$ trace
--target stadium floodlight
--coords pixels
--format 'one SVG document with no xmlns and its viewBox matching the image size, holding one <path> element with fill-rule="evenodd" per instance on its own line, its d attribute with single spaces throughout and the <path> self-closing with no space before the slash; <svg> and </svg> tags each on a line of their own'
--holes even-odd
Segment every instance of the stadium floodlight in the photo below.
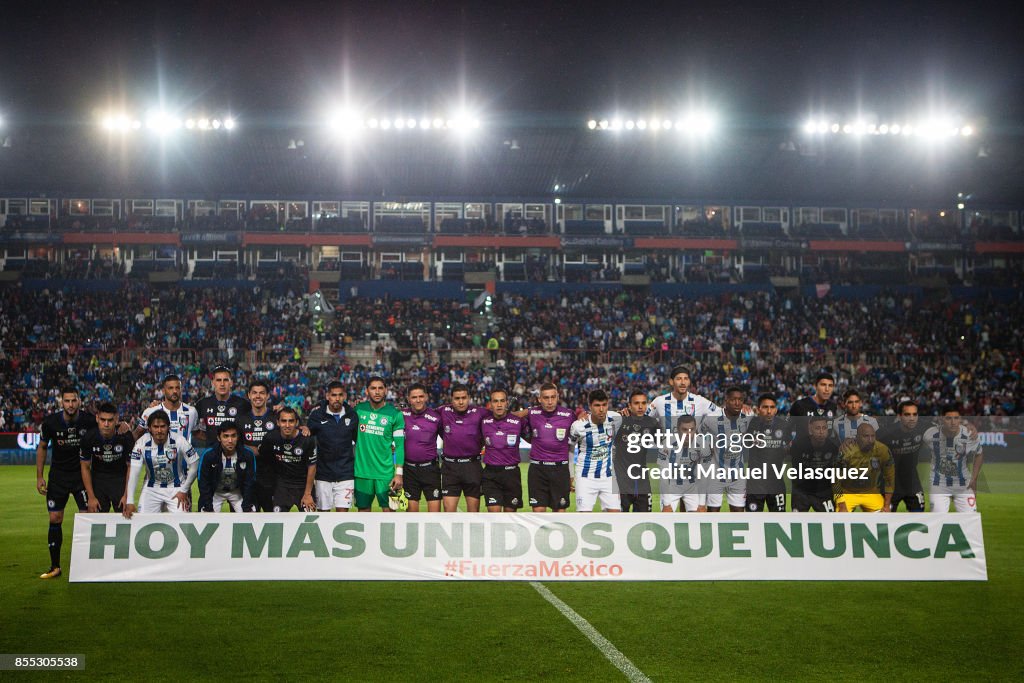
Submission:
<svg viewBox="0 0 1024 683">
<path fill-rule="evenodd" d="M 647 128 L 647 121 L 644 119 L 638 119 L 636 123 L 637 128 L 640 130 L 646 130 Z"/>
<path fill-rule="evenodd" d="M 804 131 L 808 134 L 814 134 L 818 129 L 818 125 L 816 121 L 810 120 L 805 123 L 804 127 Z"/>
<path fill-rule="evenodd" d="M 665 130 L 671 130 L 673 125 L 671 120 L 666 119 L 662 121 L 662 128 Z"/>
<path fill-rule="evenodd" d="M 212 120 L 211 125 L 213 129 L 218 130 L 220 129 L 222 124 L 220 120 L 216 118 Z"/>
<path fill-rule="evenodd" d="M 232 117 L 227 117 L 224 121 L 224 128 L 229 131 L 234 129 L 236 125 L 236 120 Z"/>
<path fill-rule="evenodd" d="M 403 130 L 405 127 L 405 119 L 401 117 L 397 117 L 393 123 L 393 127 L 397 130 Z"/>
<path fill-rule="evenodd" d="M 196 122 L 194 119 L 190 118 L 185 121 L 185 127 L 190 130 L 193 130 L 196 126 Z"/>
<path fill-rule="evenodd" d="M 203 117 L 197 120 L 197 125 L 200 130 L 208 130 L 210 127 L 210 121 L 207 117 Z"/>
<path fill-rule="evenodd" d="M 554 197 L 554 202 L 556 205 L 560 205 L 562 202 L 561 198 L 556 197 L 555 199 Z"/>
<path fill-rule="evenodd" d="M 886 135 L 889 133 L 890 129 L 888 124 L 881 124 L 878 128 L 878 133 L 881 135 Z"/>
<path fill-rule="evenodd" d="M 842 130 L 843 134 L 851 134 L 853 131 L 853 125 L 848 123 L 843 125 Z"/>
<path fill-rule="evenodd" d="M 900 124 L 896 123 L 898 124 L 892 124 L 889 128 L 891 134 L 895 135 L 899 135 L 901 132 L 901 128 Z"/>
<path fill-rule="evenodd" d="M 601 130 L 607 130 L 609 127 L 609 121 L 605 119 L 602 119 L 598 124 Z"/>
<path fill-rule="evenodd" d="M 142 123 L 141 121 L 137 119 L 133 119 L 131 122 L 131 127 L 133 130 L 137 130 L 141 128 L 142 127 Z"/>
<path fill-rule="evenodd" d="M 829 129 L 833 134 L 835 134 L 839 133 L 841 129 L 839 124 L 837 123 L 832 123 Z"/>
<path fill-rule="evenodd" d="M 966 205 L 962 202 L 958 202 L 957 205 L 957 209 L 960 210 L 964 210 L 965 206 Z"/>
<path fill-rule="evenodd" d="M 632 130 L 635 128 L 636 124 L 633 120 L 630 119 L 625 122 L 625 128 L 628 130 Z"/>
<path fill-rule="evenodd" d="M 369 118 L 366 123 L 367 127 L 372 129 L 376 129 L 379 127 L 379 123 L 378 119 L 374 118 Z"/>
<path fill-rule="evenodd" d="M 380 121 L 380 129 L 385 130 L 389 130 L 391 127 L 391 120 L 383 117 Z"/>
<path fill-rule="evenodd" d="M 426 118 L 421 118 L 418 125 L 421 130 L 429 130 L 431 125 L 430 119 Z"/>
<path fill-rule="evenodd" d="M 973 126 L 967 125 L 960 129 L 960 134 L 965 137 L 969 137 L 969 136 L 973 135 L 974 131 Z"/>
<path fill-rule="evenodd" d="M 610 123 L 610 129 L 614 131 L 618 131 L 622 129 L 623 125 L 621 119 L 617 118 L 613 118 Z"/>
<path fill-rule="evenodd" d="M 649 128 L 653 131 L 657 131 L 661 129 L 661 121 L 655 117 L 649 124 Z"/>
<path fill-rule="evenodd" d="M 597 127 L 598 123 L 595 119 L 591 119 L 587 121 L 587 128 L 590 130 L 595 130 Z"/>
<path fill-rule="evenodd" d="M 434 118 L 431 123 L 432 128 L 436 130 L 442 129 L 444 126 L 444 120 L 440 118 Z"/>
</svg>

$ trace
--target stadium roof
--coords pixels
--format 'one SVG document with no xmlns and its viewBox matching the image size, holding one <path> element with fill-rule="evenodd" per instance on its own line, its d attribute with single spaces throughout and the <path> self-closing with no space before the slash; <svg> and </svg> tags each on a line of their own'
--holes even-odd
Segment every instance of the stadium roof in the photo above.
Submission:
<svg viewBox="0 0 1024 683">
<path fill-rule="evenodd" d="M 91 126 L 29 126 L 3 131 L 8 145 L 0 148 L 0 193 L 6 196 L 42 193 L 93 196 L 180 196 L 293 198 L 497 198 L 574 199 L 678 201 L 769 201 L 833 203 L 946 204 L 962 193 L 981 203 L 1019 205 L 1024 199 L 1024 150 L 1013 132 L 988 132 L 929 145 L 917 140 L 810 138 L 796 127 L 727 127 L 707 140 L 691 140 L 674 132 L 639 136 L 587 130 L 583 116 L 570 125 L 532 124 L 516 119 L 487 121 L 471 138 L 461 142 L 449 134 L 365 131 L 359 141 L 337 140 L 322 126 L 268 126 L 243 122 L 229 133 L 161 138 L 139 134 L 112 135 Z"/>
</svg>

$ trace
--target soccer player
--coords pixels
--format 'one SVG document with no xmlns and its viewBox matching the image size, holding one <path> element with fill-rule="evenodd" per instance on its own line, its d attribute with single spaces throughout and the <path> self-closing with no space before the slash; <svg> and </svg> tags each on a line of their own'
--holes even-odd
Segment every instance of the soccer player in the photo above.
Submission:
<svg viewBox="0 0 1024 683">
<path fill-rule="evenodd" d="M 405 429 L 404 416 L 391 404 L 386 402 L 387 384 L 383 378 L 374 377 L 369 380 L 366 389 L 367 400 L 356 405 L 355 409 L 359 422 L 359 432 L 355 448 L 355 500 L 358 511 L 370 511 L 375 498 L 383 511 L 390 511 L 389 492 L 403 489 L 403 476 Z"/>
<path fill-rule="evenodd" d="M 805 469 L 804 473 L 792 481 L 792 512 L 805 512 L 811 510 L 822 512 L 835 512 L 832 483 L 829 479 L 814 476 L 805 471 L 810 468 L 822 468 L 835 467 L 839 451 L 838 444 L 829 437 L 829 418 L 824 415 L 812 415 L 806 419 L 806 432 L 797 435 L 790 448 L 791 463 L 795 467 Z"/>
<path fill-rule="evenodd" d="M 744 464 L 744 449 L 739 441 L 748 430 L 752 417 L 743 413 L 747 394 L 743 388 L 734 385 L 727 388 L 725 402 L 721 411 L 712 415 L 706 415 L 701 422 L 701 430 L 704 434 L 713 435 L 715 439 L 715 454 L 718 476 L 708 481 L 707 508 L 710 512 L 719 512 L 725 497 L 731 512 L 740 512 L 744 510 L 746 493 L 746 480 L 739 474 Z"/>
<path fill-rule="evenodd" d="M 940 425 L 927 430 L 923 437 L 924 448 L 931 458 L 930 508 L 932 512 L 948 512 L 951 500 L 957 512 L 977 512 L 976 500 L 978 479 L 983 463 L 983 454 L 977 434 L 973 434 L 962 422 L 961 414 L 956 407 L 950 406 L 942 410 Z M 968 463 L 973 458 L 973 464 Z"/>
<path fill-rule="evenodd" d="M 892 499 L 892 511 L 896 512 L 902 501 L 909 512 L 923 512 L 925 499 L 917 468 L 918 460 L 922 447 L 924 434 L 927 427 L 919 421 L 919 406 L 911 400 L 900 401 L 897 407 L 897 421 L 878 431 L 877 439 L 889 448 L 895 463 L 895 481 Z"/>
<path fill-rule="evenodd" d="M 671 391 L 654 399 L 650 404 L 647 410 L 647 415 L 660 419 L 662 429 L 666 432 L 672 432 L 676 427 L 678 416 L 685 414 L 700 417 L 717 414 L 721 411 L 714 403 L 704 397 L 690 392 L 692 371 L 686 365 L 677 365 L 670 370 L 670 381 Z"/>
<path fill-rule="evenodd" d="M 74 498 L 80 512 L 87 510 L 88 498 L 81 475 L 80 458 L 82 438 L 97 425 L 94 416 L 82 410 L 80 394 L 75 387 L 63 387 L 60 394 L 61 410 L 45 417 L 41 425 L 41 434 L 36 454 L 37 492 L 45 496 L 49 517 L 48 545 L 50 556 L 50 569 L 39 577 L 45 579 L 55 578 L 61 575 L 62 522 L 69 497 Z M 53 451 L 48 477 L 44 478 L 44 468 L 48 447 L 51 443 Z"/>
<path fill-rule="evenodd" d="M 181 401 L 182 391 L 180 377 L 172 374 L 165 376 L 161 382 L 163 398 L 159 404 L 147 408 L 142 414 L 134 432 L 136 440 L 144 434 L 147 428 L 149 416 L 158 411 L 164 412 L 170 420 L 170 435 L 189 443 L 199 424 L 197 409 Z"/>
<path fill-rule="evenodd" d="M 680 415 L 677 419 L 675 432 L 681 439 L 677 447 L 664 447 L 659 453 L 658 465 L 662 470 L 671 469 L 674 476 L 661 479 L 661 487 L 659 497 L 662 512 L 674 512 L 678 503 L 680 512 L 708 512 L 707 503 L 710 480 L 700 474 L 700 467 L 709 465 L 714 460 L 714 451 L 697 432 L 697 417 L 691 415 Z"/>
<path fill-rule="evenodd" d="M 437 440 L 442 426 L 440 414 L 427 406 L 428 392 L 424 384 L 414 383 L 409 388 L 407 392 L 408 407 L 402 410 L 405 423 L 405 468 L 409 469 L 409 474 L 403 477 L 404 488 L 408 499 L 408 512 L 419 512 L 420 498 L 426 498 L 427 510 L 431 512 L 439 512 L 441 508 L 441 468 L 438 457 Z"/>
<path fill-rule="evenodd" d="M 838 405 L 832 397 L 835 387 L 835 380 L 833 374 L 823 372 L 816 375 L 813 395 L 801 398 L 794 402 L 789 412 L 791 417 L 823 416 L 827 418 L 829 429 L 831 429 L 832 422 L 838 411 Z"/>
<path fill-rule="evenodd" d="M 615 435 L 612 463 L 622 511 L 645 512 L 652 512 L 652 490 L 649 476 L 630 476 L 630 472 L 645 472 L 653 455 L 656 460 L 656 449 L 648 449 L 640 446 L 640 438 L 647 434 L 654 435 L 661 425 L 657 418 L 646 415 L 648 400 L 646 394 L 639 390 L 633 390 L 629 397 L 627 414 L 623 416 L 621 425 Z"/>
<path fill-rule="evenodd" d="M 80 451 L 80 464 L 82 480 L 87 493 L 88 502 L 87 507 L 88 512 L 108 512 L 112 509 L 118 513 L 122 513 L 125 500 L 129 458 L 135 442 L 130 433 L 117 433 L 118 411 L 114 404 L 106 402 L 99 405 L 96 414 L 97 428 L 89 431 L 82 440 Z"/>
<path fill-rule="evenodd" d="M 850 389 L 843 394 L 843 414 L 835 420 L 833 427 L 836 437 L 841 444 L 848 440 L 856 439 L 857 429 L 862 424 L 870 424 L 877 433 L 879 428 L 877 420 L 870 416 L 864 415 L 861 411 L 863 404 L 860 394 L 856 390 Z"/>
<path fill-rule="evenodd" d="M 480 505 L 482 470 L 480 459 L 482 444 L 481 421 L 490 414 L 486 408 L 471 405 L 467 385 L 455 384 L 451 391 L 451 404 L 441 407 L 438 412 L 441 416 L 443 449 L 441 471 L 442 493 L 445 512 L 457 512 L 460 497 L 465 496 L 467 512 L 478 512 Z"/>
<path fill-rule="evenodd" d="M 493 389 L 490 394 L 490 414 L 481 421 L 481 428 L 484 439 L 483 468 L 481 490 L 488 512 L 514 512 L 523 506 L 522 484 L 520 468 L 520 451 L 521 439 L 528 429 L 526 419 L 509 412 L 508 395 L 504 389 Z"/>
<path fill-rule="evenodd" d="M 188 497 L 193 480 L 186 475 L 190 470 L 194 472 L 198 457 L 194 449 L 189 442 L 170 433 L 171 423 L 169 416 L 161 409 L 148 414 L 146 426 L 148 432 L 136 441 L 130 457 L 130 469 L 123 515 L 129 520 L 137 510 L 142 513 L 177 512 L 189 512 Z M 138 507 L 135 503 L 135 493 L 144 466 L 145 477 Z"/>
<path fill-rule="evenodd" d="M 195 406 L 199 419 L 196 436 L 201 438 L 204 444 L 213 445 L 215 440 L 219 439 L 217 428 L 222 423 L 228 420 L 235 421 L 251 410 L 250 402 L 242 397 L 232 394 L 234 383 L 231 369 L 223 365 L 219 365 L 214 368 L 212 373 L 213 395 L 201 399 Z"/>
<path fill-rule="evenodd" d="M 261 379 L 250 382 L 248 389 L 248 397 L 251 407 L 250 411 L 239 418 L 236 422 L 242 431 L 243 443 L 258 454 L 263 440 L 276 426 L 276 416 L 268 406 L 271 390 L 270 385 Z M 273 512 L 273 490 L 275 485 L 272 463 L 261 463 L 260 475 L 256 480 L 259 509 L 264 512 Z"/>
<path fill-rule="evenodd" d="M 608 410 L 609 398 L 605 391 L 598 389 L 590 392 L 588 396 L 589 413 L 587 417 L 576 420 L 570 427 L 570 441 L 575 449 L 574 459 L 576 490 L 576 512 L 592 512 L 595 502 L 600 502 L 602 510 L 608 512 L 617 512 L 621 510 L 620 501 L 615 492 L 612 455 L 615 434 L 621 424 L 622 418 L 619 413 Z"/>
<path fill-rule="evenodd" d="M 314 408 L 310 413 L 307 420 L 308 431 L 317 439 L 317 461 L 315 487 L 317 506 L 322 511 L 333 509 L 340 512 L 348 511 L 352 504 L 354 493 L 354 445 L 358 432 L 358 420 L 353 409 L 346 402 L 346 389 L 340 381 L 332 381 L 326 387 L 326 405 Z"/>
<path fill-rule="evenodd" d="M 572 476 L 569 469 L 569 431 L 576 418 L 572 410 L 559 406 L 559 389 L 552 383 L 545 383 L 540 386 L 539 405 L 517 414 L 526 418 L 531 446 L 530 462 L 527 479 L 530 504 L 534 512 L 543 512 L 550 508 L 555 512 L 563 512 L 568 508 L 571 491 L 573 487 Z"/>
<path fill-rule="evenodd" d="M 859 508 L 866 512 L 890 512 L 895 473 L 893 461 L 889 449 L 883 444 L 877 441 L 875 427 L 868 423 L 861 423 L 857 429 L 854 443 L 844 444 L 840 451 L 838 467 L 846 471 L 846 477 L 836 477 L 833 487 L 838 512 L 853 512 Z M 883 486 L 880 491 L 880 475 Z"/>
<path fill-rule="evenodd" d="M 219 512 L 225 500 L 234 512 L 255 512 L 258 505 L 256 495 L 257 470 L 255 453 L 248 447 L 240 443 L 240 429 L 234 421 L 228 420 L 217 425 L 217 443 L 202 454 L 198 467 L 199 510 L 203 512 Z"/>
<path fill-rule="evenodd" d="M 316 507 L 312 494 L 317 465 L 317 448 L 315 438 L 300 435 L 298 415 L 294 409 L 285 406 L 277 415 L 278 428 L 265 436 L 261 444 L 257 464 L 257 471 L 274 471 L 273 512 L 289 512 L 294 506 L 301 511 L 313 511 Z"/>
<path fill-rule="evenodd" d="M 760 512 L 766 509 L 770 512 L 784 512 L 786 508 L 786 489 L 784 480 L 777 474 L 777 470 L 785 466 L 791 438 L 791 426 L 786 418 L 778 415 L 778 406 L 776 396 L 767 392 L 758 398 L 757 413 L 748 426 L 748 433 L 761 437 L 765 444 L 763 448 L 756 445 L 748 449 L 748 467 L 752 470 L 763 470 L 766 478 L 752 479 L 747 482 L 746 503 L 746 510 L 752 512 Z"/>
</svg>

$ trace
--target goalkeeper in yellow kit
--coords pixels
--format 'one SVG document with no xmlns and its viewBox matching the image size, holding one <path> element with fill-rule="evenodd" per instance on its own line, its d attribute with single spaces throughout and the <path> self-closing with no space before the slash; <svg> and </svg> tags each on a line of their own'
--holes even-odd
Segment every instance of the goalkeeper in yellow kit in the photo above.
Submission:
<svg viewBox="0 0 1024 683">
<path fill-rule="evenodd" d="M 836 507 L 839 512 L 852 512 L 858 508 L 867 512 L 889 511 L 894 487 L 895 473 L 894 461 L 887 446 L 876 440 L 876 431 L 873 425 L 863 422 L 857 427 L 856 438 L 844 444 L 840 451 L 837 469 L 846 473 L 846 477 L 837 477 L 833 486 L 836 497 Z"/>
</svg>

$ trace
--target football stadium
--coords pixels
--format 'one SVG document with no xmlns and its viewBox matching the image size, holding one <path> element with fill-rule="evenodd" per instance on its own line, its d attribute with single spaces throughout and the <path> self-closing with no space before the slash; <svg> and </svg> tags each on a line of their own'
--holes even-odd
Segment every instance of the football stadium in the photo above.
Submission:
<svg viewBox="0 0 1024 683">
<path fill-rule="evenodd" d="M 6 679 L 382 679 L 611 681 L 920 678 L 1019 680 L 1024 676 L 1024 540 L 1016 521 L 1024 507 L 1024 75 L 1019 27 L 963 8 L 598 6 L 185 3 L 149 8 L 102 4 L 81 13 L 45 4 L 10 9 L 18 29 L 0 52 L 0 550 L 0 668 Z"/>
</svg>

